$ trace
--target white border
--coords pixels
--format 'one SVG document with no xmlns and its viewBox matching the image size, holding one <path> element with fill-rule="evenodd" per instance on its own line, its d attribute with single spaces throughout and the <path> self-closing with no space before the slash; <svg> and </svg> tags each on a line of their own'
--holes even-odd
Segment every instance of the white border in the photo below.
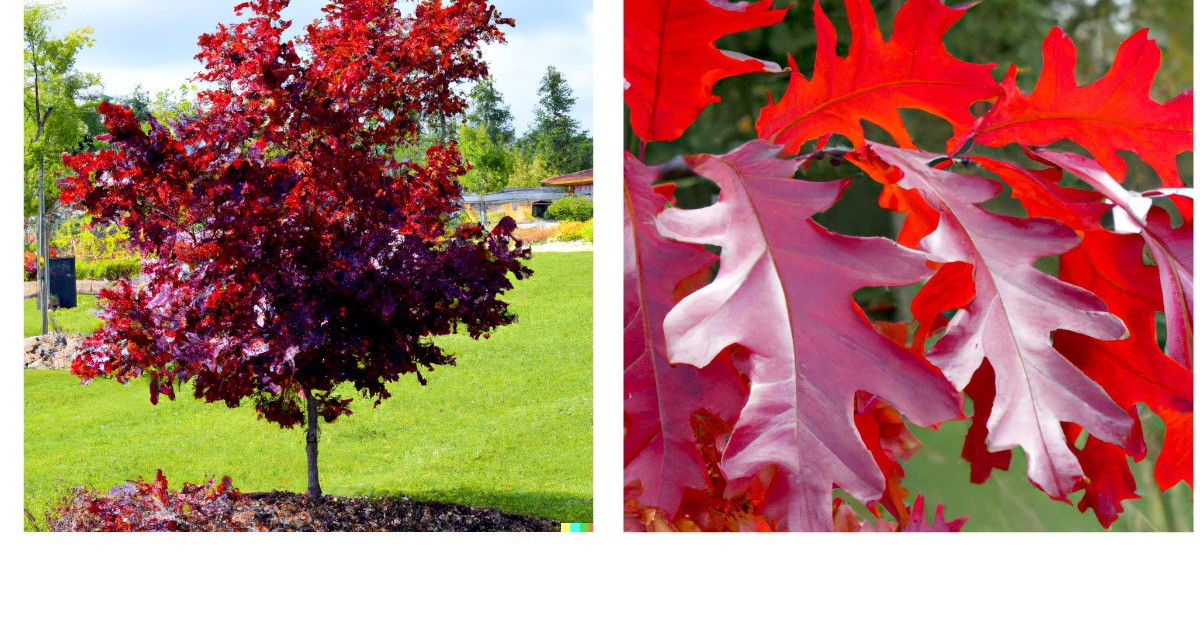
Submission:
<svg viewBox="0 0 1200 630">
<path fill-rule="evenodd" d="M 595 2 L 595 115 L 597 206 L 595 375 L 595 534 L 428 534 L 52 535 L 21 533 L 22 459 L 20 342 L 14 333 L 22 318 L 14 298 L 5 298 L 0 349 L 4 408 L 3 459 L 3 618 L 52 627 L 74 625 L 136 627 L 165 623 L 187 627 L 312 626 L 355 627 L 370 620 L 396 626 L 471 627 L 504 623 L 497 627 L 742 627 L 777 622 L 786 627 L 1045 628 L 1061 622 L 1065 628 L 1190 627 L 1200 547 L 1196 534 L 1148 535 L 979 534 L 954 536 L 754 535 L 651 536 L 621 533 L 621 280 L 619 216 L 621 205 L 621 3 Z M 11 98 L 3 104 L 6 135 L 3 176 L 8 229 L 0 240 L 1 295 L 16 296 L 20 176 L 19 105 Z M 19 36 L 15 3 L 5 7 L 9 49 L 2 82 L 15 92 Z"/>
</svg>

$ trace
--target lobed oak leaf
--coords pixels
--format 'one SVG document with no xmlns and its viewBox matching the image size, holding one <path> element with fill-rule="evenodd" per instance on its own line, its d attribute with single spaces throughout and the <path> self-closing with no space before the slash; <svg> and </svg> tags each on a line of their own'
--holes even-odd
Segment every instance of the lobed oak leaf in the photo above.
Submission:
<svg viewBox="0 0 1200 630">
<path fill-rule="evenodd" d="M 1141 234 L 1157 267 L 1167 328 L 1167 355 L 1190 369 L 1193 363 L 1193 320 L 1194 298 L 1192 224 L 1190 217 L 1178 228 L 1172 229 L 1170 219 L 1165 211 L 1153 207 L 1150 198 L 1124 189 L 1095 161 L 1081 155 L 1045 150 L 1033 151 L 1034 157 L 1068 171 L 1082 179 L 1113 202 L 1118 207 L 1114 212 L 1114 222 L 1125 231 Z"/>
<path fill-rule="evenodd" d="M 625 301 L 624 305 L 625 391 L 625 484 L 640 483 L 640 503 L 664 512 L 668 521 L 676 511 L 687 489 L 708 489 L 708 476 L 690 424 L 694 412 L 701 410 L 731 421 L 745 400 L 745 387 L 728 357 L 702 369 L 684 365 L 673 366 L 668 361 L 662 323 L 669 310 L 677 303 L 676 289 L 698 273 L 707 274 L 716 257 L 699 246 L 667 241 L 655 230 L 655 218 L 668 200 L 652 188 L 656 171 L 627 153 L 625 157 Z"/>
<path fill-rule="evenodd" d="M 798 152 L 803 142 L 835 133 L 845 136 L 858 148 L 864 143 L 863 119 L 885 129 L 901 147 L 916 148 L 901 119 L 899 108 L 918 108 L 947 120 L 956 131 L 966 131 L 976 119 L 969 109 L 972 103 L 997 97 L 1001 91 L 990 73 L 995 64 L 973 64 L 955 58 L 948 53 L 942 41 L 949 28 L 966 12 L 967 8 L 949 8 L 938 0 L 910 0 L 897 12 L 892 38 L 884 42 L 872 5 L 866 0 L 845 0 L 852 38 L 846 58 L 836 56 L 836 31 L 818 2 L 814 3 L 817 52 L 811 80 L 803 76 L 792 59 L 789 85 L 778 103 L 771 103 L 762 110 L 756 126 L 759 137 L 783 146 L 788 153 Z"/>
<path fill-rule="evenodd" d="M 1109 528 L 1123 510 L 1122 501 L 1140 498 L 1136 481 L 1126 459 L 1126 451 L 1120 446 L 1097 440 L 1088 435 L 1083 449 L 1074 446 L 1081 433 L 1081 428 L 1072 423 L 1064 423 L 1066 439 L 1072 450 L 1077 456 L 1087 481 L 1077 507 L 1081 513 L 1091 508 L 1099 521 L 1105 528 Z M 1135 432 L 1141 426 L 1135 423 Z"/>
<path fill-rule="evenodd" d="M 1075 76 L 1076 48 L 1068 36 L 1056 26 L 1043 42 L 1043 68 L 1037 84 L 1029 95 L 1023 94 L 1015 84 L 1016 67 L 1011 67 L 1002 84 L 1003 93 L 992 108 L 967 132 L 959 132 L 949 143 L 951 153 L 956 152 L 972 140 L 994 148 L 1017 142 L 1023 146 L 1046 145 L 1062 140 L 1071 140 L 1090 152 L 1110 175 L 1120 181 L 1126 176 L 1126 164 L 1116 151 L 1133 151 L 1155 170 L 1167 186 L 1183 186 L 1176 164 L 1176 155 L 1192 149 L 1192 91 L 1187 90 L 1164 104 L 1157 103 L 1149 95 L 1161 62 L 1161 53 L 1144 28 L 1120 44 L 1108 73 L 1088 86 L 1079 87 Z"/>
<path fill-rule="evenodd" d="M 630 109 L 630 123 L 635 134 L 644 142 L 673 140 L 681 136 L 706 106 L 721 99 L 712 94 L 714 84 L 722 78 L 759 71 L 781 71 L 776 64 L 717 49 L 714 43 L 724 35 L 775 24 L 782 20 L 787 9 L 771 9 L 771 0 L 752 3 L 721 0 L 641 0 L 625 3 L 624 60 L 626 87 L 623 98 Z"/>
<path fill-rule="evenodd" d="M 977 161 L 1006 181 L 1032 215 L 1055 217 L 1074 226 L 1082 236 L 1082 246 L 1060 257 L 1060 278 L 1097 294 L 1127 326 L 1131 335 L 1123 340 L 1101 341 L 1063 331 L 1055 337 L 1055 347 L 1102 387 L 1138 423 L 1137 403 L 1142 402 L 1167 421 L 1169 429 L 1156 466 L 1156 479 L 1163 491 L 1182 481 L 1192 484 L 1191 441 L 1193 415 L 1193 371 L 1160 350 L 1157 338 L 1156 312 L 1172 312 L 1168 329 L 1168 349 L 1190 359 L 1191 309 L 1189 302 L 1191 278 L 1191 218 L 1179 228 L 1171 229 L 1165 211 L 1142 204 L 1150 200 L 1122 188 L 1092 160 L 1077 155 L 1038 150 L 1032 156 L 1076 174 L 1118 203 L 1113 215 L 1123 217 L 1128 233 L 1116 234 L 1103 228 L 1098 218 L 1111 208 L 1100 193 L 1061 187 L 1056 183 L 1062 172 L 1057 167 L 1036 174 L 993 160 L 978 157 Z M 1100 464 L 1099 455 L 1091 455 L 1096 471 L 1085 471 L 1093 484 L 1121 489 L 1125 475 L 1115 463 Z M 1131 498 L 1132 490 L 1117 491 L 1107 496 L 1083 499 L 1097 505 L 1119 505 L 1117 497 Z M 1143 250 L 1148 247 L 1157 264 L 1153 267 L 1143 263 Z M 1145 447 L 1141 444 L 1129 455 L 1141 460 Z M 1178 306 L 1165 307 L 1167 299 Z M 1105 472 L 1116 478 L 1107 481 Z M 1089 447 L 1099 454 L 1101 447 Z"/>
<path fill-rule="evenodd" d="M 849 158 L 887 186 L 917 191 L 928 208 L 941 214 L 936 229 L 919 244 L 937 260 L 966 262 L 974 266 L 975 299 L 956 313 L 945 334 L 929 352 L 929 358 L 958 388 L 966 387 L 986 357 L 994 369 L 996 395 L 987 425 L 990 451 L 1000 451 L 1019 445 L 1027 452 L 1030 480 L 1054 499 L 1063 500 L 1082 484 L 1084 476 L 1079 463 L 1067 445 L 1060 422 L 1075 421 L 1101 440 L 1132 448 L 1132 420 L 1097 384 L 1052 348 L 1051 333 L 1068 329 L 1098 339 L 1118 339 L 1128 334 L 1120 319 L 1105 311 L 1105 304 L 1094 294 L 1035 270 L 1036 259 L 1065 252 L 1078 245 L 1079 238 L 1067 225 L 1045 218 L 1024 219 L 991 214 L 978 205 L 999 193 L 1000 185 L 993 181 L 928 167 L 929 155 L 871 143 Z M 887 176 L 890 167 L 898 167 L 905 177 L 892 183 Z"/>
<path fill-rule="evenodd" d="M 832 489 L 835 484 L 865 503 L 880 498 L 886 481 L 853 424 L 857 391 L 873 392 L 922 427 L 961 417 L 961 400 L 941 375 L 922 358 L 875 332 L 850 295 L 863 286 L 911 284 L 930 275 L 923 256 L 884 238 L 858 238 L 828 232 L 810 218 L 834 204 L 847 182 L 810 182 L 791 179 L 799 161 L 778 159 L 779 148 L 756 140 L 728 154 L 691 156 L 686 161 L 695 172 L 716 182 L 723 194 L 717 204 L 698 210 L 668 209 L 658 216 L 658 230 L 671 240 L 721 247 L 720 267 L 712 282 L 681 300 L 663 321 L 670 361 L 699 367 L 709 365 L 732 345 L 749 353 L 744 363 L 751 385 L 749 397 L 734 427 L 720 463 L 734 495 L 768 471 L 774 469 L 763 514 L 781 529 L 827 531 L 833 526 Z"/>
</svg>

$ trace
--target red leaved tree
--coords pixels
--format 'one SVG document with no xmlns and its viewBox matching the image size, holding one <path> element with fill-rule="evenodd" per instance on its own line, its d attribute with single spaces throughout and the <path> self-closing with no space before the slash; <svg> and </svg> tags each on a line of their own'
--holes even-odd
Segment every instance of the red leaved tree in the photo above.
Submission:
<svg viewBox="0 0 1200 630">
<path fill-rule="evenodd" d="M 766 1 L 647 0 L 625 4 L 626 104 L 643 156 L 625 155 L 626 527 L 632 530 L 958 530 L 963 521 L 946 522 L 938 505 L 931 526 L 920 494 L 910 500 L 901 462 L 918 446 L 906 423 L 929 427 L 946 421 L 971 420 L 962 454 L 971 462 L 971 481 L 983 482 L 994 467 L 1007 468 L 1014 446 L 1026 452 L 1029 480 L 1055 500 L 1083 489 L 1078 505 L 1109 527 L 1136 488 L 1128 463 L 1147 455 L 1137 406 L 1144 403 L 1168 425 L 1155 476 L 1162 490 L 1192 479 L 1192 205 L 1175 160 L 1193 146 L 1191 91 L 1160 104 L 1149 96 L 1161 56 L 1142 30 L 1122 44 L 1108 74 L 1084 88 L 1076 85 L 1074 44 L 1057 28 L 1045 39 L 1043 72 L 1030 95 L 1017 89 L 1014 69 L 998 82 L 989 66 L 956 59 L 944 47 L 945 32 L 967 12 L 935 0 L 911 0 L 901 7 L 885 42 L 869 0 L 845 0 L 851 38 L 841 57 L 835 28 L 818 3 L 813 3 L 816 51 L 813 67 L 802 69 L 790 58 L 786 91 L 762 104 L 755 128 L 759 138 L 721 155 L 685 155 L 653 167 L 643 163 L 646 143 L 679 139 L 715 98 L 712 85 L 731 75 L 780 70 L 778 65 L 714 47 L 723 35 L 778 23 L 785 14 Z M 878 204 L 905 217 L 896 239 L 851 237 L 830 231 L 812 218 L 831 209 L 852 180 L 805 181 L 804 168 L 825 157 L 847 162 L 884 186 Z M 851 295 L 863 287 L 920 284 L 905 322 L 871 322 Z M 946 147 L 920 149 L 899 111 L 920 109 L 947 122 L 954 134 Z M 707 208 L 672 208 L 673 179 L 698 175 L 716 184 L 721 197 Z M 1118 150 L 1140 155 L 1169 189 L 1133 193 L 1121 186 L 1127 170 Z M 983 206 L 1007 188 L 1028 216 L 994 214 Z M 1024 162 L 983 156 L 980 147 L 1024 148 Z M 877 521 L 860 521 L 834 488 L 862 502 Z M 867 141 L 864 120 L 889 134 L 894 144 Z M 1056 255 L 1061 263 L 1057 276 L 1043 272 L 1034 262 Z M 1092 156 L 1043 148 L 1069 140 Z M 1155 332 L 1157 312 L 1165 314 L 1167 336 L 1161 348 Z M 973 418 L 964 413 L 963 394 L 972 400 Z M 1087 187 L 1064 184 L 1066 171 Z M 830 147 L 835 134 L 851 146 Z"/>
<path fill-rule="evenodd" d="M 326 6 L 323 16 L 289 41 L 282 36 L 291 23 L 280 16 L 288 0 L 255 0 L 234 9 L 247 18 L 200 37 L 201 79 L 216 87 L 199 93 L 195 114 L 165 125 L 151 118 L 145 131 L 127 107 L 102 104 L 112 149 L 64 158 L 76 174 L 63 182 L 62 201 L 86 209 L 97 220 L 119 222 L 148 258 L 140 284 L 124 282 L 103 293 L 103 327 L 87 340 L 71 369 L 82 378 L 149 379 L 151 402 L 189 382 L 197 398 L 234 407 L 250 398 L 260 416 L 283 427 L 307 425 L 308 495 L 321 497 L 317 468 L 318 416 L 329 423 L 350 410 L 334 388 L 346 382 L 377 403 L 389 396 L 386 384 L 408 374 L 455 362 L 431 340 L 464 327 L 474 338 L 515 320 L 499 296 L 527 273 L 528 248 L 511 236 L 515 223 L 502 221 L 489 234 L 470 224 L 448 233 L 445 219 L 456 207 L 464 164 L 454 143 L 429 147 L 424 164 L 394 158 L 396 147 L 416 141 L 422 118 L 459 115 L 467 105 L 454 86 L 487 75 L 479 50 L 481 44 L 504 40 L 499 26 L 513 24 L 483 0 L 425 1 L 403 15 L 391 0 L 344 0 Z"/>
</svg>

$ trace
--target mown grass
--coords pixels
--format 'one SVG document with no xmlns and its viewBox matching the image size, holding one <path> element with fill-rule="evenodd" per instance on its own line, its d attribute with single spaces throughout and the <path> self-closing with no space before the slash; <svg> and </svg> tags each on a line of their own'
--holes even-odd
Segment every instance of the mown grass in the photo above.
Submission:
<svg viewBox="0 0 1200 630">
<path fill-rule="evenodd" d="M 77 294 L 77 308 L 67 309 L 56 309 L 50 312 L 49 332 L 56 332 L 55 324 L 60 332 L 83 334 L 89 334 L 99 327 L 101 321 L 91 312 L 97 309 L 97 301 L 95 296 L 86 294 Z M 41 313 L 37 307 L 36 299 L 30 298 L 24 300 L 24 337 L 40 335 L 42 331 Z"/>
<path fill-rule="evenodd" d="M 531 265 L 536 272 L 508 295 L 520 322 L 495 332 L 490 339 L 473 341 L 464 335 L 446 339 L 443 346 L 457 355 L 459 365 L 431 372 L 425 388 L 409 377 L 389 387 L 393 397 L 375 409 L 369 402 L 355 400 L 352 416 L 322 426 L 320 474 L 326 494 L 364 496 L 405 495 L 417 500 L 449 502 L 578 522 L 592 522 L 592 257 L 591 253 L 536 253 Z M 186 393 L 152 407 L 145 382 L 124 386 L 100 379 L 84 387 L 69 373 L 31 370 L 25 372 L 25 507 L 40 518 L 50 502 L 78 483 L 105 489 L 137 476 L 150 477 L 161 467 L 174 488 L 184 481 L 197 482 L 211 475 L 229 475 L 242 491 L 285 490 L 302 493 L 306 486 L 303 431 L 281 429 L 256 418 L 252 406 L 230 409 L 221 404 L 204 405 Z"/>
<path fill-rule="evenodd" d="M 916 428 L 912 431 L 924 445 L 904 466 L 907 474 L 904 485 L 926 496 L 930 518 L 933 504 L 944 503 L 947 520 L 964 516 L 969 518 L 963 531 L 1104 531 L 1091 509 L 1082 513 L 1073 505 L 1052 500 L 1028 481 L 1026 458 L 1020 448 L 1016 448 L 1008 471 L 995 470 L 984 484 L 978 485 L 970 483 L 970 465 L 959 455 L 968 426 L 968 422 L 948 422 L 936 430 Z M 1124 510 L 1112 527 L 1112 531 L 1191 531 L 1193 527 L 1192 491 L 1182 483 L 1163 494 L 1153 480 L 1154 462 L 1161 448 L 1162 424 L 1156 417 L 1145 414 L 1143 421 L 1149 452 L 1144 461 L 1132 465 L 1141 499 L 1123 502 Z M 1080 491 L 1069 496 L 1076 505 L 1084 492 Z"/>
</svg>

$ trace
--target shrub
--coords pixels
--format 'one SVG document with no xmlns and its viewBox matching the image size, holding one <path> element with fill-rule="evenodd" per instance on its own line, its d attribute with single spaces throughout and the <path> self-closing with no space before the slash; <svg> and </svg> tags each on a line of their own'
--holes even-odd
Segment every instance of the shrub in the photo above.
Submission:
<svg viewBox="0 0 1200 630">
<path fill-rule="evenodd" d="M 76 259 L 75 268 L 76 279 L 100 279 L 114 281 L 136 277 L 141 273 L 141 260 L 134 258 L 121 258 L 108 260 L 90 260 Z"/>
<path fill-rule="evenodd" d="M 128 258 L 126 259 L 117 259 L 96 261 L 96 274 L 94 277 L 112 281 L 131 278 L 140 274 L 141 270 L 141 260 L 134 258 Z"/>
<path fill-rule="evenodd" d="M 577 196 L 567 196 L 554 201 L 547 209 L 547 216 L 552 219 L 562 221 L 572 221 L 583 222 L 593 217 L 593 203 L 590 198 Z"/>
<path fill-rule="evenodd" d="M 89 261 L 76 258 L 75 273 L 77 279 L 91 279 L 98 278 L 97 271 L 99 265 L 98 261 Z"/>
<path fill-rule="evenodd" d="M 593 220 L 590 219 L 584 222 L 574 221 L 562 221 L 557 227 L 557 238 L 561 240 L 568 241 L 582 240 L 588 242 L 593 242 Z"/>
<path fill-rule="evenodd" d="M 162 470 L 158 470 L 154 482 L 147 482 L 141 479 L 120 485 L 101 495 L 88 488 L 79 486 L 46 514 L 49 531 L 233 531 L 244 530 L 233 519 L 233 508 L 241 495 L 227 476 L 218 483 L 211 477 L 202 485 L 185 483 L 179 491 L 171 493 Z"/>
</svg>

